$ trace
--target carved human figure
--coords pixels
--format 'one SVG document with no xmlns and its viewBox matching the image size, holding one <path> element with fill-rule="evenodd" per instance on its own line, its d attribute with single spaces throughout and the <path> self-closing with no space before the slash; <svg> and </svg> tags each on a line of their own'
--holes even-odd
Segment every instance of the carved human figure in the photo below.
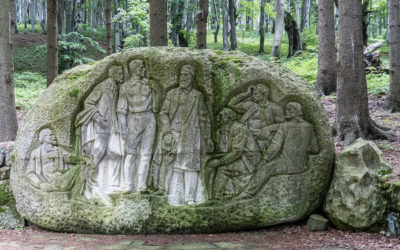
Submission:
<svg viewBox="0 0 400 250">
<path fill-rule="evenodd" d="M 171 162 L 172 172 L 171 176 L 167 175 L 166 186 L 168 187 L 169 203 L 176 206 L 180 205 L 200 203 L 204 201 L 204 188 L 201 174 L 204 154 L 213 151 L 213 142 L 211 136 L 211 129 L 210 118 L 201 92 L 193 88 L 193 82 L 195 74 L 194 68 L 189 65 L 184 65 L 181 70 L 179 87 L 169 91 L 160 112 L 160 117 L 163 135 L 162 146 L 165 152 L 171 152 L 173 156 L 173 160 Z"/>
<path fill-rule="evenodd" d="M 256 139 L 258 144 L 261 151 L 264 151 L 268 146 L 268 139 L 257 138 L 259 131 L 269 125 L 276 123 L 280 123 L 285 121 L 283 112 L 281 107 L 277 104 L 268 100 L 269 92 L 269 88 L 261 83 L 257 85 L 249 87 L 246 93 L 239 94 L 231 99 L 228 106 L 243 116 L 239 120 L 240 123 L 246 124 Z"/>
<path fill-rule="evenodd" d="M 54 187 L 55 180 L 69 169 L 69 167 L 65 160 L 67 159 L 68 153 L 59 147 L 57 140 L 51 129 L 46 128 L 39 131 L 39 138 L 40 146 L 32 151 L 29 163 L 26 172 L 27 181 L 37 188 L 44 190 L 50 190 L 50 187 Z"/>
<path fill-rule="evenodd" d="M 139 192 L 147 189 L 147 180 L 152 153 L 153 146 L 156 132 L 156 121 L 153 110 L 155 98 L 153 89 L 149 85 L 149 81 L 145 76 L 145 67 L 142 60 L 134 60 L 129 63 L 129 68 L 132 75 L 130 79 L 122 85 L 118 102 L 117 109 L 118 118 L 122 135 L 125 139 L 127 143 L 126 149 L 127 155 L 123 167 L 124 178 L 123 183 L 123 190 L 131 192 Z M 137 180 L 136 190 L 134 190 L 134 181 Z"/>
<path fill-rule="evenodd" d="M 121 66 L 112 66 L 108 72 L 108 78 L 96 86 L 86 99 L 84 105 L 84 110 L 77 115 L 76 122 L 76 126 L 80 127 L 81 141 L 81 150 L 84 154 L 91 155 L 97 169 L 95 181 L 88 186 L 89 190 L 86 194 L 87 198 L 99 196 L 104 198 L 105 193 L 111 192 L 119 186 L 120 182 L 120 165 L 117 160 L 113 158 L 108 149 L 111 132 L 116 129 L 116 116 L 115 109 L 117 100 L 118 86 L 123 80 L 123 71 Z"/>
<path fill-rule="evenodd" d="M 249 177 L 254 171 L 261 160 L 261 153 L 258 148 L 257 144 L 250 131 L 246 125 L 237 122 L 237 115 L 233 110 L 226 108 L 221 111 L 219 117 L 221 122 L 227 130 L 227 150 L 228 152 L 211 159 L 208 163 L 206 167 L 213 169 L 214 174 L 211 174 L 210 182 L 211 182 L 209 186 L 212 187 L 213 198 L 220 198 L 227 196 L 238 195 L 246 183 L 246 177 Z"/>
<path fill-rule="evenodd" d="M 264 153 L 265 162 L 261 162 L 251 178 L 248 185 L 238 198 L 247 198 L 252 196 L 257 193 L 261 186 L 269 180 L 271 176 L 287 174 L 298 174 L 304 172 L 307 168 L 308 153 L 314 154 L 318 153 L 319 149 L 314 129 L 312 125 L 303 119 L 302 106 L 296 102 L 290 102 L 286 105 L 285 112 L 285 117 L 287 121 L 278 125 L 274 124 L 265 128 L 259 132 L 259 136 L 265 138 L 269 137 L 272 131 L 276 131 L 272 141 L 265 154 Z"/>
</svg>

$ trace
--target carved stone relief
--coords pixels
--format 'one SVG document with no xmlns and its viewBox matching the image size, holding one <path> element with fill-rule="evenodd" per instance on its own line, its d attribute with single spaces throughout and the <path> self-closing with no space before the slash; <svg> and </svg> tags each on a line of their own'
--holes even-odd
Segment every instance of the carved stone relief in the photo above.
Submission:
<svg viewBox="0 0 400 250">
<path fill-rule="evenodd" d="M 161 217 L 151 222 L 142 222 L 150 219 L 150 214 L 156 218 L 174 211 L 178 214 L 192 213 L 187 210 L 173 210 L 182 208 L 205 209 L 209 212 L 228 206 L 235 213 L 246 207 L 238 204 L 252 204 L 280 185 L 299 187 L 294 190 L 284 186 L 279 189 L 289 192 L 288 200 L 298 202 L 294 195 L 300 193 L 299 197 L 308 197 L 302 189 L 310 168 L 315 169 L 322 162 L 329 171 L 331 150 L 328 139 L 321 139 L 324 123 L 313 117 L 309 107 L 315 108 L 311 97 L 298 98 L 293 94 L 286 94 L 292 84 L 283 89 L 272 83 L 276 80 L 265 81 L 256 74 L 244 74 L 242 82 L 236 83 L 222 95 L 213 91 L 221 82 L 221 73 L 211 77 L 210 65 L 198 59 L 187 58 L 176 64 L 160 63 L 167 52 L 160 49 L 157 59 L 152 58 L 153 54 L 122 54 L 110 60 L 108 66 L 90 71 L 98 77 L 82 78 L 81 83 L 86 89 L 78 99 L 69 101 L 76 104 L 68 117 L 73 125 L 69 136 L 55 123 L 50 123 L 33 130 L 31 152 L 26 157 L 28 164 L 21 168 L 27 185 L 31 187 L 32 197 L 38 192 L 55 200 L 63 198 L 63 202 L 77 208 L 84 204 L 99 214 L 101 223 L 93 226 L 102 232 L 110 229 L 104 229 L 103 225 L 122 226 L 129 222 L 129 232 L 145 232 L 131 225 L 161 225 L 165 218 Z M 111 213 L 121 217 L 121 221 L 112 223 Z M 271 207 L 276 205 L 265 197 L 267 203 L 262 206 Z M 60 146 L 58 140 L 68 145 L 68 137 L 71 142 L 69 146 Z M 132 214 L 129 219 L 119 211 Z M 42 221 L 36 217 L 27 215 L 34 221 Z M 86 229 L 81 232 L 93 232 L 97 230 Z M 117 233 L 126 229 L 111 229 Z M 85 81 L 93 82 L 85 87 Z M 286 180 L 276 184 L 275 180 Z M 21 211 L 27 209 L 21 204 Z M 56 225 L 48 228 L 60 228 Z M 227 218 L 224 223 L 231 223 Z M 328 147 L 328 151 L 320 146 Z"/>
</svg>

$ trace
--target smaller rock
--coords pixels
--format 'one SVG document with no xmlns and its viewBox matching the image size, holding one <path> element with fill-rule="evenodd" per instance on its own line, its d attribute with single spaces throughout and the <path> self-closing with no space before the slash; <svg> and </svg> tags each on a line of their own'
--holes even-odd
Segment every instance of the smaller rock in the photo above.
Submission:
<svg viewBox="0 0 400 250">
<path fill-rule="evenodd" d="M 0 229 L 14 229 L 23 228 L 24 226 L 24 219 L 10 208 L 10 207 L 6 205 L 4 206 L 0 206 Z"/>
<path fill-rule="evenodd" d="M 12 163 L 12 158 L 14 147 L 14 143 L 12 140 L 8 145 L 5 151 L 5 166 L 7 167 L 11 167 Z"/>
<path fill-rule="evenodd" d="M 324 231 L 327 229 L 329 222 L 329 220 L 320 215 L 316 214 L 312 214 L 309 218 L 307 222 L 307 225 L 310 231 Z"/>
<path fill-rule="evenodd" d="M 10 176 L 10 167 L 0 167 L 0 181 L 4 180 L 8 180 Z"/>
</svg>

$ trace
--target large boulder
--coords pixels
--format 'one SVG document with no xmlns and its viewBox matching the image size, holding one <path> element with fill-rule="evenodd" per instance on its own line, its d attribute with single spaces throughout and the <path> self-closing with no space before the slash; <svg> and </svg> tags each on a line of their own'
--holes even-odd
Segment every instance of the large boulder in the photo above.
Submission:
<svg viewBox="0 0 400 250">
<path fill-rule="evenodd" d="M 341 229 L 352 230 L 365 230 L 377 224 L 385 223 L 385 211 L 387 207 L 387 201 L 383 194 L 383 176 L 387 175 L 391 171 L 391 167 L 377 146 L 372 142 L 359 138 L 351 145 L 345 149 L 337 156 L 333 179 L 326 198 L 324 209 L 333 224 Z"/>
<path fill-rule="evenodd" d="M 334 154 L 334 149 L 328 120 L 313 86 L 286 69 L 237 52 L 202 51 L 179 48 L 138 48 L 112 55 L 96 63 L 75 68 L 60 75 L 39 99 L 37 103 L 25 117 L 15 144 L 15 163 L 11 170 L 11 182 L 18 209 L 22 216 L 33 223 L 52 230 L 87 233 L 195 233 L 218 232 L 260 227 L 305 219 L 322 203 L 329 185 Z"/>
</svg>

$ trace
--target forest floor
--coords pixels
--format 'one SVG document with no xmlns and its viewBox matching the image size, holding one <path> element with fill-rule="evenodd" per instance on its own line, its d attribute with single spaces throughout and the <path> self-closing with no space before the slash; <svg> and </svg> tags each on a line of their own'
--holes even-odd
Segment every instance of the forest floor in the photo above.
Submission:
<svg viewBox="0 0 400 250">
<path fill-rule="evenodd" d="M 51 232 L 31 225 L 23 230 L 0 230 L 0 249 L 8 250 L 15 249 L 113 249 L 169 249 L 173 250 L 180 249 L 400 249 L 400 238 L 396 237 L 388 237 L 378 234 L 346 232 L 331 228 L 323 232 L 310 232 L 305 224 L 294 224 L 271 227 L 260 230 L 218 234 L 206 234 L 170 235 L 161 234 L 157 235 L 102 235 L 72 234 Z"/>
</svg>

